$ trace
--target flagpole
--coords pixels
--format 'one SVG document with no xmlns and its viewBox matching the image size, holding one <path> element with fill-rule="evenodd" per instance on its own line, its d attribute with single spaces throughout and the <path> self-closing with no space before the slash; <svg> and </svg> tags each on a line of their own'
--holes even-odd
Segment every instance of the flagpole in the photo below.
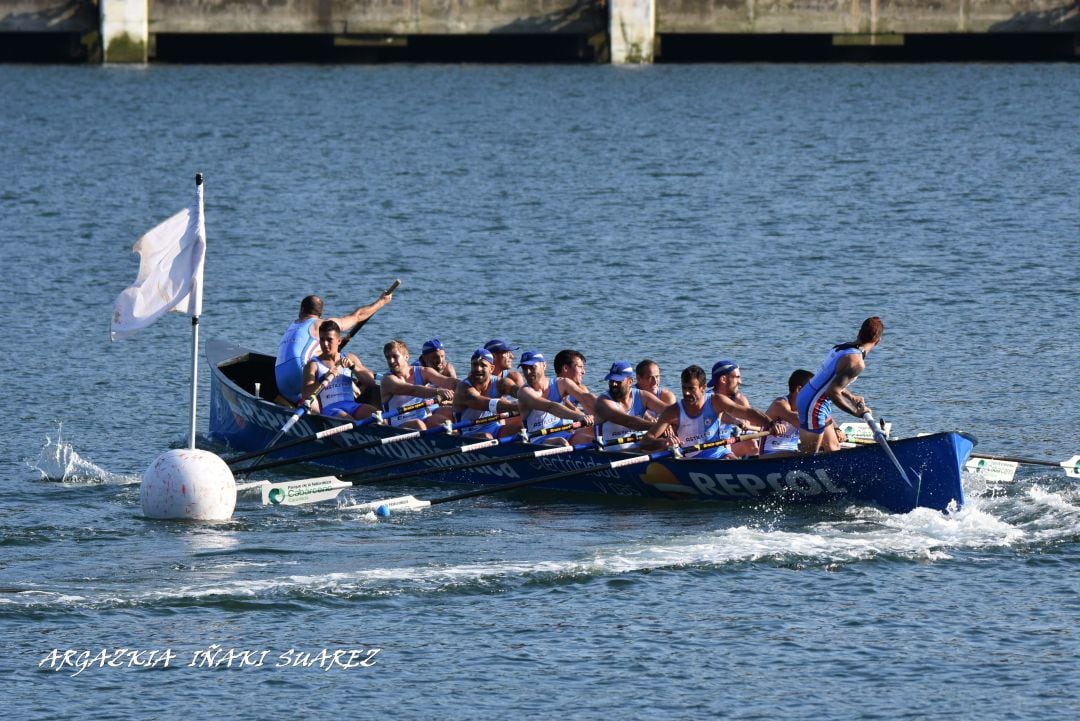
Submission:
<svg viewBox="0 0 1080 721">
<path fill-rule="evenodd" d="M 196 309 L 192 316 L 192 361 L 190 403 L 189 448 L 193 450 L 196 448 L 196 423 L 198 379 L 199 322 L 199 315 L 201 311 L 201 298 L 202 290 L 200 277 L 199 287 L 191 289 L 198 299 L 195 305 Z M 203 192 L 203 175 L 197 172 L 195 176 L 198 222 L 201 227 L 204 223 Z"/>
</svg>

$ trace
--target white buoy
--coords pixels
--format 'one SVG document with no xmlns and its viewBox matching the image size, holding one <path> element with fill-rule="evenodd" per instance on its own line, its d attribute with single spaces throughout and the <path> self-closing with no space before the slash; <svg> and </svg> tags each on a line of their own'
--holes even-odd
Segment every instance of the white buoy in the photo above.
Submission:
<svg viewBox="0 0 1080 721">
<path fill-rule="evenodd" d="M 160 454 L 144 474 L 140 494 L 143 513 L 146 517 L 156 519 L 224 520 L 231 518 L 236 502 L 236 487 L 233 475 L 226 462 L 214 453 L 196 449 L 174 449 Z"/>
</svg>

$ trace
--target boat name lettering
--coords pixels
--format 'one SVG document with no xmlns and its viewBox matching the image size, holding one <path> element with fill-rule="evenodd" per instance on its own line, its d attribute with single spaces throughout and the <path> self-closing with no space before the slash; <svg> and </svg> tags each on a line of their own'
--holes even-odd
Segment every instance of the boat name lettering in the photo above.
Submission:
<svg viewBox="0 0 1080 721">
<path fill-rule="evenodd" d="M 759 497 L 770 490 L 781 493 L 794 493 L 804 496 L 815 496 L 823 493 L 832 494 L 845 494 L 847 490 L 833 481 L 825 470 L 819 469 L 812 474 L 802 470 L 791 470 L 786 473 L 769 473 L 763 477 L 754 474 L 742 473 L 712 473 L 692 472 L 688 474 L 691 482 L 704 494 L 741 498 Z"/>
<path fill-rule="evenodd" d="M 541 470 L 552 473 L 583 470 L 589 469 L 597 466 L 597 462 L 591 458 L 581 459 L 564 456 L 551 456 L 538 458 L 533 464 Z M 590 475 L 611 478 L 619 478 L 618 471 L 605 467 L 600 467 Z"/>
</svg>

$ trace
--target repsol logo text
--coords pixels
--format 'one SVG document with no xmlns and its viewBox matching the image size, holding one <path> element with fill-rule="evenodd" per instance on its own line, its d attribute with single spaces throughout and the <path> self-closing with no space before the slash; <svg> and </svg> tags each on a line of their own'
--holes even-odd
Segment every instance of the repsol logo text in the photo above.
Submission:
<svg viewBox="0 0 1080 721">
<path fill-rule="evenodd" d="M 757 475 L 744 473 L 712 473 L 692 472 L 688 474 L 689 479 L 702 494 L 741 498 L 752 498 L 773 492 L 806 496 L 815 496 L 823 494 L 833 494 L 842 495 L 847 493 L 847 489 L 836 484 L 828 475 L 826 471 L 819 469 L 812 474 L 801 470 L 792 470 L 785 473 L 770 473 L 763 477 Z"/>
</svg>

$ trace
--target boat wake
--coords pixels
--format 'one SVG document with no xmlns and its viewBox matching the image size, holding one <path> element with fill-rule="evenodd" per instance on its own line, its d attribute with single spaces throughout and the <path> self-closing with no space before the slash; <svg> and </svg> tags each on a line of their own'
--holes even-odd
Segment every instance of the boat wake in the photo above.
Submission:
<svg viewBox="0 0 1080 721">
<path fill-rule="evenodd" d="M 114 474 L 81 457 L 70 442 L 65 441 L 62 436 L 62 424 L 58 424 L 54 438 L 46 435 L 45 442 L 36 460 L 25 461 L 30 468 L 39 472 L 42 480 L 48 480 L 75 483 L 105 483 L 123 485 L 140 482 L 140 477 Z"/>
</svg>

